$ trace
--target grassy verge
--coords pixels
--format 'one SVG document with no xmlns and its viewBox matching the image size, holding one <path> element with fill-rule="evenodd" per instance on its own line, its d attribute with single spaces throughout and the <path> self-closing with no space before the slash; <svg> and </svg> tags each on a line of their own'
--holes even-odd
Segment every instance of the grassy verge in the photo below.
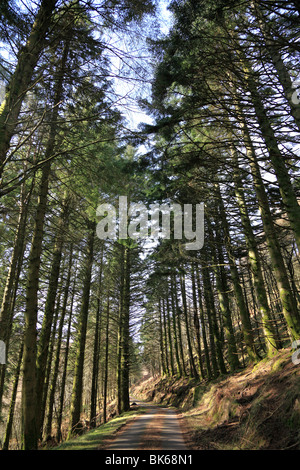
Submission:
<svg viewBox="0 0 300 470">
<path fill-rule="evenodd" d="M 105 440 L 112 438 L 117 431 L 130 421 L 134 419 L 144 412 L 145 410 L 141 408 L 137 408 L 136 410 L 132 410 L 114 418 L 105 424 L 99 426 L 99 427 L 80 436 L 75 437 L 69 440 L 64 442 L 56 447 L 52 448 L 52 450 L 97 450 L 99 446 L 103 445 Z"/>
</svg>

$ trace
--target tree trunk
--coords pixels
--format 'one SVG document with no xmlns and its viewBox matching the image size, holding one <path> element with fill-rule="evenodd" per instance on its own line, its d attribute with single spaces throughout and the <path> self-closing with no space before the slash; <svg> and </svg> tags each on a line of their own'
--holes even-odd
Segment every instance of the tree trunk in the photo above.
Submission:
<svg viewBox="0 0 300 470">
<path fill-rule="evenodd" d="M 105 344 L 105 354 L 104 375 L 104 381 L 103 388 L 104 386 L 103 407 L 103 422 L 106 423 L 107 421 L 107 400 L 108 378 L 108 363 L 109 341 L 109 322 L 110 308 L 110 304 L 109 293 L 108 296 L 107 301 L 106 322 Z"/>
<path fill-rule="evenodd" d="M 184 355 L 182 338 L 181 321 L 181 310 L 179 306 L 178 298 L 177 293 L 177 282 L 175 274 L 172 278 L 172 290 L 174 294 L 175 302 L 175 306 L 177 314 L 176 317 L 177 317 L 178 335 L 179 348 L 180 356 L 182 364 L 182 372 L 185 377 L 187 375 Z"/>
<path fill-rule="evenodd" d="M 277 75 L 283 90 L 284 95 L 289 105 L 291 114 L 300 132 L 300 108 L 299 104 L 295 103 L 292 98 L 294 91 L 293 84 L 288 71 L 285 65 L 277 45 L 275 45 L 273 39 L 272 32 L 269 27 L 268 23 L 264 17 L 261 7 L 257 0 L 251 0 L 251 6 L 254 13 L 258 21 L 259 26 L 261 30 L 265 40 L 269 56 L 277 72 Z"/>
<path fill-rule="evenodd" d="M 24 340 L 23 377 L 22 399 L 23 421 L 23 442 L 22 446 L 24 450 L 33 450 L 37 448 L 38 434 L 38 426 L 36 412 L 37 395 L 36 394 L 36 361 L 37 333 L 36 329 L 37 321 L 38 299 L 38 284 L 42 247 L 44 220 L 46 209 L 50 169 L 48 164 L 43 167 L 40 188 L 38 205 L 37 209 L 31 249 L 29 257 L 29 264 L 27 277 L 25 319 Z"/>
<path fill-rule="evenodd" d="M 278 339 L 272 322 L 272 317 L 264 284 L 263 276 L 259 253 L 254 233 L 251 224 L 246 203 L 242 182 L 239 169 L 239 164 L 235 149 L 232 149 L 231 153 L 234 166 L 234 173 L 235 193 L 240 212 L 241 219 L 242 223 L 248 251 L 248 257 L 251 269 L 252 278 L 259 310 L 262 320 L 268 354 L 272 354 L 279 349 Z"/>
<path fill-rule="evenodd" d="M 68 359 L 69 351 L 69 346 L 71 334 L 71 328 L 73 308 L 75 294 L 76 278 L 76 274 L 75 274 L 73 283 L 71 299 L 70 306 L 70 310 L 68 322 L 66 342 L 65 346 L 64 361 L 62 376 L 61 381 L 61 387 L 59 401 L 58 412 L 57 425 L 57 429 L 56 438 L 57 442 L 60 442 L 62 437 L 61 428 L 63 412 L 64 404 L 64 399 L 66 382 L 67 374 Z"/>
<path fill-rule="evenodd" d="M 42 0 L 40 7 L 25 46 L 21 48 L 18 56 L 18 60 L 16 68 L 10 80 L 5 97 L 0 109 L 0 180 L 6 161 L 7 153 L 18 122 L 18 118 L 24 98 L 31 84 L 33 74 L 41 53 L 46 45 L 46 35 L 52 20 L 52 16 L 57 0 Z"/>
<path fill-rule="evenodd" d="M 131 293 L 130 282 L 131 260 L 131 253 L 129 247 L 125 247 L 124 260 L 125 265 L 124 268 L 124 293 L 123 297 L 122 320 L 122 344 L 121 367 L 121 394 L 122 412 L 130 410 L 129 389 L 129 380 L 130 358 L 130 351 L 129 347 L 130 339 L 130 297 Z"/>
<path fill-rule="evenodd" d="M 45 375 L 42 392 L 42 396 L 41 403 L 39 411 L 39 437 L 42 441 L 43 433 L 44 419 L 45 417 L 47 400 L 48 396 L 48 392 L 50 387 L 50 379 L 52 367 L 54 348 L 56 334 L 60 307 L 60 302 L 61 292 L 59 292 L 56 305 L 53 319 L 53 323 L 50 340 L 49 341 L 49 345 L 45 370 Z"/>
<path fill-rule="evenodd" d="M 174 296 L 174 292 L 172 278 L 171 276 L 171 282 L 170 286 L 171 298 L 172 313 L 173 327 L 174 337 L 175 355 L 176 359 L 177 373 L 180 378 L 182 375 L 182 369 L 180 361 L 179 347 L 178 336 L 176 321 L 176 305 Z"/>
<path fill-rule="evenodd" d="M 39 196 L 36 214 L 31 249 L 29 257 L 26 293 L 25 324 L 24 337 L 23 383 L 23 395 L 22 399 L 23 419 L 23 450 L 37 449 L 37 444 L 39 424 L 39 416 L 36 415 L 37 393 L 36 387 L 37 383 L 36 372 L 37 344 L 37 334 L 36 329 L 37 319 L 39 274 L 41 259 L 44 224 L 46 211 L 51 163 L 49 159 L 52 154 L 55 143 L 57 131 L 58 111 L 58 104 L 61 100 L 63 87 L 64 72 L 70 44 L 66 44 L 63 54 L 61 64 L 61 68 L 56 86 L 54 105 L 56 105 L 52 112 L 49 137 L 45 152 L 45 160 L 46 162 L 42 168 L 42 172 L 39 192 Z"/>
<path fill-rule="evenodd" d="M 195 365 L 193 354 L 190 332 L 188 321 L 188 312 L 187 305 L 186 292 L 185 281 L 185 277 L 183 274 L 180 278 L 181 284 L 181 293 L 182 297 L 183 309 L 184 316 L 186 328 L 186 332 L 188 347 L 188 351 L 190 364 L 190 368 L 191 376 L 197 378 L 198 378 L 198 374 Z"/>
<path fill-rule="evenodd" d="M 163 327 L 162 314 L 160 306 L 160 298 L 159 301 L 158 311 L 159 319 L 159 323 L 160 343 L 160 351 L 161 367 L 161 371 L 162 375 L 166 375 L 167 373 L 166 363 L 165 358 L 165 352 L 163 334 Z"/>
<path fill-rule="evenodd" d="M 242 118 L 240 122 L 242 128 L 245 144 L 250 166 L 257 198 L 266 238 L 266 241 L 277 283 L 279 293 L 282 304 L 282 309 L 292 340 L 297 340 L 300 336 L 300 320 L 296 302 L 291 289 L 286 269 L 282 255 L 281 250 L 269 205 L 267 196 L 261 175 L 255 152 L 245 121 Z"/>
<path fill-rule="evenodd" d="M 244 68 L 247 74 L 247 79 L 248 87 L 252 97 L 252 101 L 260 128 L 261 133 L 267 147 L 271 162 L 275 172 L 280 192 L 289 220 L 291 227 L 293 231 L 298 248 L 300 251 L 300 206 L 298 202 L 296 194 L 292 185 L 289 173 L 285 164 L 284 157 L 279 149 L 276 137 L 270 123 L 269 119 L 258 91 L 256 83 L 253 77 L 253 72 L 249 66 Z"/>
<path fill-rule="evenodd" d="M 122 375 L 121 366 L 122 348 L 123 326 L 122 324 L 123 320 L 123 313 L 124 291 L 124 278 L 125 248 L 122 244 L 120 248 L 121 249 L 120 260 L 120 270 L 121 268 L 120 277 L 119 304 L 119 314 L 118 337 L 118 353 L 117 376 L 117 411 L 118 415 L 122 413 L 122 398 L 121 387 Z"/>
<path fill-rule="evenodd" d="M 204 311 L 202 299 L 201 284 L 198 263 L 195 264 L 196 274 L 196 278 L 198 295 L 198 299 L 200 315 L 201 327 L 202 333 L 202 337 L 204 349 L 205 359 L 205 363 L 207 374 L 208 380 L 212 379 L 212 374 L 209 353 L 209 349 L 207 341 L 206 330 L 206 324 L 204 316 Z"/>
<path fill-rule="evenodd" d="M 193 306 L 193 318 L 195 333 L 196 337 L 197 351 L 199 366 L 199 370 L 202 378 L 206 377 L 205 376 L 205 375 L 202 358 L 201 338 L 200 331 L 200 323 L 198 313 L 197 302 L 196 285 L 195 280 L 194 263 L 192 263 L 191 268 L 192 284 Z"/>
<path fill-rule="evenodd" d="M 215 310 L 214 300 L 213 295 L 210 276 L 206 252 L 203 252 L 203 257 L 201 266 L 202 270 L 202 275 L 204 291 L 204 296 L 207 313 L 209 329 L 210 348 L 212 368 L 212 372 L 214 377 L 219 376 L 219 367 L 222 374 L 223 373 L 227 373 L 226 368 L 224 361 L 222 347 L 219 334 Z"/>
<path fill-rule="evenodd" d="M 103 246 L 100 266 L 99 271 L 98 289 L 97 298 L 97 303 L 96 320 L 94 341 L 93 360 L 92 387 L 91 385 L 91 396 L 90 423 L 90 427 L 94 428 L 96 425 L 97 401 L 97 396 L 98 386 L 97 388 L 98 380 L 99 366 L 100 346 L 101 326 L 102 316 L 101 307 L 102 285 L 102 279 L 103 257 Z"/>
<path fill-rule="evenodd" d="M 14 300 L 13 298 L 16 293 L 19 281 L 23 257 L 25 248 L 26 228 L 29 204 L 33 188 L 34 182 L 32 182 L 31 188 L 27 194 L 25 194 L 25 187 L 22 185 L 21 196 L 21 201 L 18 221 L 14 243 L 14 247 L 6 280 L 0 313 L 0 340 L 4 341 L 6 348 L 6 357 L 9 349 L 9 342 L 11 334 L 12 325 L 14 310 Z M 0 417 L 1 415 L 2 401 L 6 368 L 6 364 L 0 364 Z"/>
<path fill-rule="evenodd" d="M 39 428 L 41 431 L 43 426 L 42 411 L 42 402 L 44 385 L 48 351 L 52 325 L 56 299 L 62 254 L 63 246 L 64 231 L 68 224 L 69 208 L 68 202 L 66 199 L 58 223 L 57 233 L 53 254 L 52 264 L 50 273 L 49 284 L 45 306 L 42 326 L 38 345 L 37 358 L 37 409 L 36 414 Z"/>
<path fill-rule="evenodd" d="M 259 357 L 255 347 L 253 333 L 249 315 L 245 302 L 241 286 L 235 258 L 232 248 L 231 238 L 227 219 L 223 202 L 221 198 L 221 194 L 219 184 L 216 189 L 219 196 L 219 203 L 220 215 L 224 232 L 225 244 L 228 255 L 230 262 L 230 270 L 236 299 L 243 328 L 243 334 L 246 347 L 248 355 L 251 361 L 257 361 Z"/>
<path fill-rule="evenodd" d="M 83 372 L 86 338 L 89 307 L 90 292 L 93 258 L 93 254 L 96 224 L 89 222 L 89 231 L 87 236 L 86 255 L 84 274 L 82 297 L 81 307 L 78 320 L 76 356 L 72 395 L 71 399 L 70 420 L 69 436 L 80 432 L 82 427 L 80 421 L 82 402 L 83 380 Z"/>
<path fill-rule="evenodd" d="M 172 376 L 176 375 L 175 374 L 174 362 L 173 351 L 172 334 L 171 327 L 170 308 L 168 294 L 167 292 L 166 301 L 166 309 L 167 321 L 168 335 L 170 354 L 170 363 Z"/>
<path fill-rule="evenodd" d="M 70 248 L 69 263 L 66 282 L 64 289 L 64 294 L 61 315 L 60 317 L 57 335 L 57 344 L 54 363 L 53 372 L 50 388 L 49 396 L 49 400 L 47 420 L 45 435 L 46 435 L 46 439 L 51 438 L 52 430 L 53 411 L 55 395 L 61 355 L 61 345 L 65 318 L 70 285 L 72 265 L 73 261 L 72 250 L 72 244 Z"/>
<path fill-rule="evenodd" d="M 162 323 L 163 327 L 164 350 L 164 351 L 166 367 L 166 371 L 167 375 L 170 375 L 169 359 L 168 350 L 168 341 L 167 330 L 166 313 L 165 311 L 163 299 L 160 299 L 159 303 L 161 312 L 161 314 L 163 321 Z"/>
<path fill-rule="evenodd" d="M 22 343 L 20 348 L 18 361 L 15 376 L 11 399 L 9 413 L 4 437 L 2 450 L 8 450 L 9 448 L 9 443 L 12 431 L 14 414 L 16 401 L 18 387 L 21 367 L 23 355 L 23 343 Z"/>
<path fill-rule="evenodd" d="M 225 334 L 227 346 L 228 361 L 231 371 L 235 371 L 240 367 L 232 321 L 231 312 L 228 294 L 229 290 L 226 274 L 224 271 L 224 264 L 223 253 L 221 253 L 223 247 L 219 245 L 220 241 L 219 239 L 217 240 L 218 246 L 219 256 L 217 257 L 214 245 L 214 237 L 210 221 L 207 218 L 208 230 L 208 235 L 210 240 L 212 257 L 213 270 L 215 274 L 216 285 L 219 301 L 220 310 L 223 320 Z M 218 226 L 215 231 L 218 232 L 219 228 Z"/>
</svg>

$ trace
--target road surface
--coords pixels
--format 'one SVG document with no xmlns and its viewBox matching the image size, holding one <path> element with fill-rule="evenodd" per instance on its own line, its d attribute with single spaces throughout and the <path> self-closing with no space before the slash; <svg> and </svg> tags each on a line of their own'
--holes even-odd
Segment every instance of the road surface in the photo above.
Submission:
<svg viewBox="0 0 300 470">
<path fill-rule="evenodd" d="M 179 418 L 175 410 L 135 401 L 137 405 L 146 408 L 146 412 L 124 427 L 116 436 L 115 440 L 107 446 L 107 450 L 187 450 L 184 440 Z"/>
</svg>

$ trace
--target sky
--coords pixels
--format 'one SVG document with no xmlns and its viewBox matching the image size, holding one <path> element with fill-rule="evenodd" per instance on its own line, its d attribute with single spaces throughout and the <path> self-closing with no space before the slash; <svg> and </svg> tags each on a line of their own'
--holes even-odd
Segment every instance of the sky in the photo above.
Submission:
<svg viewBox="0 0 300 470">
<path fill-rule="evenodd" d="M 115 80 L 115 89 L 120 98 L 118 106 L 126 118 L 131 129 L 137 129 L 140 122 L 148 123 L 152 123 L 152 118 L 144 112 L 139 107 L 136 99 L 136 95 L 141 96 L 149 96 L 151 86 L 130 80 L 118 79 L 120 80 Z M 166 8 L 170 2 L 165 0 L 161 0 L 158 2 L 157 13 L 157 19 L 159 23 L 160 30 L 163 35 L 167 34 L 171 25 L 172 13 Z M 118 43 L 119 48 L 130 54 L 130 47 L 133 45 L 127 43 L 121 39 Z M 112 55 L 111 59 L 115 70 L 120 69 L 120 59 Z M 145 59 L 146 68 L 147 66 L 147 61 L 151 62 L 151 57 Z M 149 65 L 149 80 L 151 80 L 151 69 Z M 136 49 L 136 55 L 139 56 L 139 51 Z M 146 51 L 142 50 L 142 53 L 146 52 L 146 55 L 150 53 Z M 135 61 L 133 60 L 131 65 L 135 66 Z M 143 39 L 140 46 L 143 47 Z M 137 59 L 137 64 L 140 62 Z"/>
</svg>

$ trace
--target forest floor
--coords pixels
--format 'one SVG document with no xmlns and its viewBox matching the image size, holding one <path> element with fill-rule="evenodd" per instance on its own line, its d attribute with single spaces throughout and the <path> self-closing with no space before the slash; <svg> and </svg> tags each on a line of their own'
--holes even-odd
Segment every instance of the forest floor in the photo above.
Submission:
<svg viewBox="0 0 300 470">
<path fill-rule="evenodd" d="M 176 407 L 181 417 L 181 423 L 184 427 L 187 448 L 197 450 L 300 450 L 300 366 L 292 362 L 292 353 L 290 349 L 285 349 L 272 358 L 265 359 L 254 366 L 250 366 L 236 373 L 223 376 L 212 382 L 208 383 L 185 379 L 152 377 L 137 384 L 132 388 L 131 393 L 139 399 L 163 406 Z"/>
<path fill-rule="evenodd" d="M 182 449 L 199 450 L 300 450 L 300 364 L 296 365 L 292 361 L 292 353 L 290 349 L 285 349 L 272 358 L 267 358 L 238 372 L 224 376 L 210 382 L 201 382 L 189 379 L 150 377 L 134 385 L 131 389 L 131 411 L 110 419 L 109 422 L 53 448 L 55 450 L 110 450 L 167 449 L 178 450 Z"/>
</svg>

